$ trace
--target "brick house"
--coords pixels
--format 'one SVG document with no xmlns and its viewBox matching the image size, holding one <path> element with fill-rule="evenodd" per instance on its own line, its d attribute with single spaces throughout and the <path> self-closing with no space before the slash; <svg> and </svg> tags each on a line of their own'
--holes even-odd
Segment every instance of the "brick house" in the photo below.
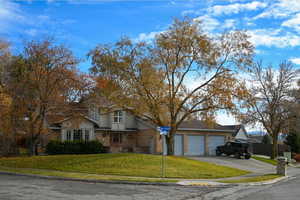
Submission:
<svg viewBox="0 0 300 200">
<path fill-rule="evenodd" d="M 96 106 L 84 106 L 80 105 L 78 111 L 68 116 L 62 117 L 48 117 L 50 133 L 47 138 L 47 140 L 59 140 L 63 141 L 86 140 L 99 140 L 111 152 L 127 152 L 150 153 L 156 153 L 161 152 L 161 147 L 157 145 L 160 143 L 160 137 L 156 130 L 156 126 L 132 114 L 131 112 L 119 109 L 115 109 L 108 112 L 106 111 L 102 113 Z M 56 119 L 61 118 L 60 121 Z"/>
<path fill-rule="evenodd" d="M 84 140 L 98 140 L 111 152 L 123 152 L 152 153 L 154 154 L 162 152 L 162 141 L 161 137 L 158 133 L 155 125 L 143 119 L 132 114 L 131 112 L 120 109 L 116 109 L 104 112 L 93 104 L 86 106 L 82 105 L 78 105 L 76 114 L 73 113 L 68 116 L 64 115 L 60 120 L 50 120 L 49 125 L 51 132 L 48 139 L 54 139 L 63 141 Z M 215 147 L 224 144 L 226 141 L 234 139 L 247 139 L 247 133 L 242 125 L 230 126 L 225 126 L 217 125 L 210 127 L 198 120 L 184 121 L 179 127 L 174 139 L 174 154 L 179 155 L 196 156 L 215 155 Z"/>
</svg>

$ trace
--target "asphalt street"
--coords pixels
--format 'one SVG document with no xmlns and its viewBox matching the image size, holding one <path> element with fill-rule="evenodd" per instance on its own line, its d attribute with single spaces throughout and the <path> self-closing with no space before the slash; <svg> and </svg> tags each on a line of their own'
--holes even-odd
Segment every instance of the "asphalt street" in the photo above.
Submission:
<svg viewBox="0 0 300 200">
<path fill-rule="evenodd" d="M 54 200 L 58 199 L 65 200 L 129 200 L 171 200 L 179 200 L 200 199 L 204 195 L 219 189 L 214 187 L 197 187 L 169 186 L 147 185 L 118 184 L 92 183 L 73 181 L 67 181 L 43 179 L 31 177 L 8 175 L 0 175 L 0 200 Z"/>
<path fill-rule="evenodd" d="M 300 183 L 300 174 L 293 176 L 289 178 L 273 184 L 252 186 L 248 185 L 239 185 L 234 187 L 228 188 L 223 189 L 218 191 L 207 194 L 202 200 L 300 200 L 300 191 L 299 187 Z"/>
<path fill-rule="evenodd" d="M 238 198 L 241 200 L 299 200 L 300 198 L 300 191 L 299 187 L 300 183 L 300 175 L 289 180 L 275 184 L 270 186 L 266 186 L 265 189 L 261 190 L 262 189 L 260 186 L 260 191 L 256 191 L 245 196 L 246 197 Z"/>
</svg>

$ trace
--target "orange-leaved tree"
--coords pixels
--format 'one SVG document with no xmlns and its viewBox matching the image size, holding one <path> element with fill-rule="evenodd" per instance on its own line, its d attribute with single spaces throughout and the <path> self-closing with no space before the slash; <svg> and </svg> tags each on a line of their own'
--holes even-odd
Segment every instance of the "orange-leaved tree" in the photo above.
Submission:
<svg viewBox="0 0 300 200">
<path fill-rule="evenodd" d="M 78 61 L 70 50 L 62 45 L 56 44 L 53 40 L 47 39 L 46 40 L 26 42 L 24 52 L 19 55 L 14 57 L 11 63 L 7 65 L 5 70 L 6 78 L 5 82 L 7 90 L 12 99 L 12 108 L 21 113 L 18 119 L 13 123 L 18 132 L 22 132 L 26 135 L 28 148 L 31 155 L 37 154 L 37 147 L 42 135 L 48 132 L 46 117 L 58 111 L 63 114 L 70 103 L 78 100 L 78 95 L 82 94 L 83 79 L 79 77 L 76 67 Z"/>
<path fill-rule="evenodd" d="M 158 34 L 152 42 L 134 42 L 127 38 L 122 39 L 113 45 L 99 45 L 89 53 L 92 59 L 91 71 L 99 80 L 107 80 L 106 87 L 102 87 L 102 94 L 117 106 L 125 109 L 129 109 L 137 115 L 146 119 L 159 126 L 170 126 L 170 132 L 166 138 L 168 150 L 168 154 L 172 154 L 174 146 L 174 135 L 181 122 L 198 113 L 203 116 L 212 116 L 217 109 L 230 109 L 234 107 L 234 94 L 242 93 L 239 81 L 234 77 L 237 70 L 247 68 L 252 62 L 253 47 L 248 40 L 248 36 L 242 31 L 232 31 L 220 35 L 210 36 L 201 30 L 202 23 L 185 18 L 182 20 L 176 19 L 172 25 L 165 31 Z"/>
</svg>

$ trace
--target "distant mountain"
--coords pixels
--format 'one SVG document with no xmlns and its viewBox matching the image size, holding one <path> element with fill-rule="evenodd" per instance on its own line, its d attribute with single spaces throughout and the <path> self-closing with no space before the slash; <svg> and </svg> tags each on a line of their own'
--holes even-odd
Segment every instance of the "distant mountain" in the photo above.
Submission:
<svg viewBox="0 0 300 200">
<path fill-rule="evenodd" d="M 262 136 L 268 133 L 264 132 L 265 131 L 250 131 L 246 133 L 249 135 L 255 135 Z"/>
</svg>

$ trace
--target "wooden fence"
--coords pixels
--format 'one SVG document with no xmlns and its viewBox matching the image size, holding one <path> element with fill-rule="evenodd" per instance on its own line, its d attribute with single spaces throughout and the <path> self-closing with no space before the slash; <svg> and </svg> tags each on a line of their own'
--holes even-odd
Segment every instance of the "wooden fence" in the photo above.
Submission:
<svg viewBox="0 0 300 200">
<path fill-rule="evenodd" d="M 251 152 L 254 154 L 260 155 L 271 156 L 272 152 L 272 144 L 253 143 L 251 143 L 251 144 Z M 290 146 L 283 144 L 278 144 L 278 154 L 279 156 L 283 156 L 283 152 L 291 152 L 291 150 Z"/>
</svg>

